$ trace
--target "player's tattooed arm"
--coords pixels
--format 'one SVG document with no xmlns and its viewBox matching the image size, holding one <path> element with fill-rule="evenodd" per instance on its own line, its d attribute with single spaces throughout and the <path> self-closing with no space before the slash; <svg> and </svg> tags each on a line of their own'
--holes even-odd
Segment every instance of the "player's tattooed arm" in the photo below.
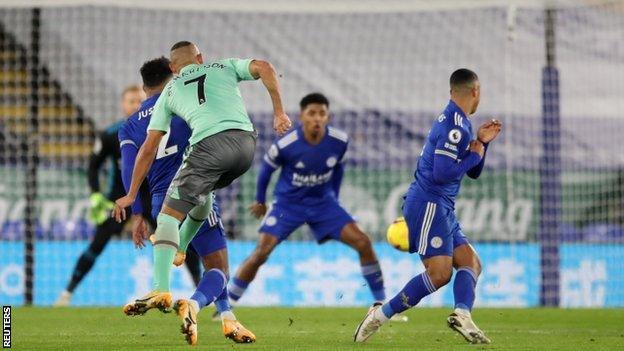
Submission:
<svg viewBox="0 0 624 351">
<path fill-rule="evenodd" d="M 291 128 L 292 124 L 283 107 L 278 79 L 277 78 L 277 74 L 273 66 L 269 62 L 261 60 L 254 60 L 250 63 L 249 70 L 253 77 L 261 80 L 268 92 L 271 98 L 274 112 L 274 129 L 279 135 L 283 135 L 287 130 Z"/>
<path fill-rule="evenodd" d="M 129 206 L 133 203 L 137 196 L 139 188 L 146 176 L 153 162 L 156 155 L 158 146 L 162 138 L 165 133 L 157 130 L 149 130 L 145 141 L 139 150 L 132 175 L 132 181 L 127 195 L 117 200 L 113 210 L 112 215 L 119 223 L 126 218 L 125 208 Z"/>
</svg>

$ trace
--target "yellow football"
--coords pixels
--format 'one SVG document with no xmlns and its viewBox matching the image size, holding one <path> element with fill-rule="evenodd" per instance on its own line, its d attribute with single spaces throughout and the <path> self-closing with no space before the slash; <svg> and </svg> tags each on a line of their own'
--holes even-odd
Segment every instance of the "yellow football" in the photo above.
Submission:
<svg viewBox="0 0 624 351">
<path fill-rule="evenodd" d="M 403 251 L 409 251 L 409 243 L 408 228 L 406 223 L 404 217 L 400 217 L 395 219 L 393 223 L 388 227 L 387 232 L 387 240 L 389 244 L 398 250 Z"/>
</svg>

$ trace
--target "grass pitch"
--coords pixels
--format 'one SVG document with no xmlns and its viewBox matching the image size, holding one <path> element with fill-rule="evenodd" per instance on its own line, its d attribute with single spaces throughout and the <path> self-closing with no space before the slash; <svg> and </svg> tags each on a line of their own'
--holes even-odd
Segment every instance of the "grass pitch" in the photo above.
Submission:
<svg viewBox="0 0 624 351">
<path fill-rule="evenodd" d="M 416 308 L 408 312 L 409 323 L 394 322 L 386 325 L 365 344 L 355 344 L 352 340 L 354 331 L 367 308 L 236 308 L 237 317 L 259 338 L 255 344 L 234 344 L 221 335 L 220 323 L 210 321 L 211 309 L 203 311 L 199 317 L 199 349 L 224 350 L 465 350 L 624 350 L 624 309 L 590 309 L 574 310 L 552 309 L 476 309 L 473 314 L 474 319 L 493 341 L 491 345 L 471 345 L 447 327 L 445 321 L 450 309 Z M 120 308 L 13 308 L 12 324 L 13 348 L 17 350 L 177 350 L 190 349 L 179 332 L 179 321 L 174 314 L 164 315 L 157 311 L 151 311 L 143 317 L 125 317 Z"/>
</svg>

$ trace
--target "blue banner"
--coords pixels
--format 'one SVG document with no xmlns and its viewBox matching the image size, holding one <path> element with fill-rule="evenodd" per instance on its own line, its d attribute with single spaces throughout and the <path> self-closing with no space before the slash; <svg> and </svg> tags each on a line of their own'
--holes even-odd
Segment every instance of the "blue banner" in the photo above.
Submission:
<svg viewBox="0 0 624 351">
<path fill-rule="evenodd" d="M 373 299 L 361 275 L 357 254 L 345 245 L 334 242 L 321 245 L 311 242 L 284 242 L 277 248 L 240 301 L 241 305 L 328 306 L 357 306 L 370 304 Z M 588 306 L 624 306 L 624 269 L 620 259 L 624 254 L 624 245 L 599 245 L 580 244 L 562 246 L 561 294 L 563 307 Z M 477 287 L 477 306 L 536 306 L 539 302 L 539 244 L 479 244 L 475 246 L 481 257 L 484 269 Z M 76 290 L 72 300 L 73 305 L 120 305 L 151 290 L 152 266 L 151 248 L 136 251 L 129 240 L 111 242 L 97 260 L 93 269 Z M 38 242 L 35 249 L 35 305 L 51 305 L 67 284 L 76 261 L 87 245 L 87 241 L 72 242 Z M 0 242 L 0 303 L 16 305 L 22 304 L 24 291 L 23 242 Z M 423 271 L 419 256 L 398 252 L 385 243 L 376 243 L 375 248 L 382 267 L 388 296 L 394 295 L 414 276 Z M 194 284 L 185 268 L 173 268 L 172 291 L 175 297 L 191 296 Z M 237 267 L 255 247 L 255 242 L 234 242 L 229 243 L 231 273 L 235 272 Z M 453 304 L 452 283 L 420 302 L 425 306 L 449 306 Z"/>
<path fill-rule="evenodd" d="M 561 260 L 560 265 L 560 304 L 564 307 L 619 307 L 624 306 L 624 245 L 584 244 L 567 244 L 561 246 L 560 253 Z"/>
</svg>

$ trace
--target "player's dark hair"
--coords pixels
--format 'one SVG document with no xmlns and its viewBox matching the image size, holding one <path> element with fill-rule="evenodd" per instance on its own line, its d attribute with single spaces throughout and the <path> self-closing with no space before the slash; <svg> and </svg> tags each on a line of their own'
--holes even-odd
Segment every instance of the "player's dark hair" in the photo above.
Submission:
<svg viewBox="0 0 624 351">
<path fill-rule="evenodd" d="M 189 41 L 180 41 L 176 43 L 171 47 L 170 51 L 176 50 L 176 49 L 188 46 L 193 45 L 193 43 Z"/>
<path fill-rule="evenodd" d="M 328 109 L 329 107 L 329 101 L 323 94 L 319 93 L 310 93 L 302 98 L 300 102 L 300 108 L 302 111 L 310 104 L 323 104 L 327 106 Z"/>
<path fill-rule="evenodd" d="M 145 62 L 140 69 L 140 73 L 142 77 L 143 83 L 146 88 L 152 88 L 157 87 L 161 85 L 171 78 L 173 74 L 169 66 L 170 62 L 166 57 L 162 56 Z"/>
<path fill-rule="evenodd" d="M 477 74 L 471 70 L 464 68 L 460 68 L 453 72 L 450 77 L 450 85 L 451 89 L 467 87 L 473 83 L 478 80 Z"/>
</svg>

